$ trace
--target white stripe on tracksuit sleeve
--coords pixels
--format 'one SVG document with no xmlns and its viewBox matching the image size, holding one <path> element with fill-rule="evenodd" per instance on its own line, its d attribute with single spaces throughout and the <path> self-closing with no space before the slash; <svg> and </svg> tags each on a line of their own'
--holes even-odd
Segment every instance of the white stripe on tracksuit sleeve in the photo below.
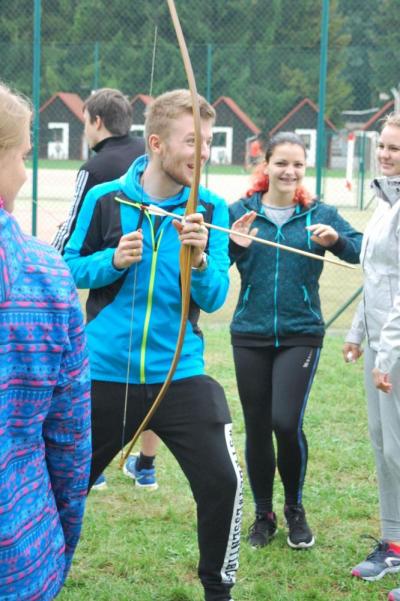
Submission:
<svg viewBox="0 0 400 601">
<path fill-rule="evenodd" d="M 51 244 L 61 253 L 63 253 L 65 247 L 70 237 L 86 192 L 86 187 L 89 176 L 89 172 L 84 170 L 80 170 L 77 175 L 75 186 L 74 198 L 69 211 L 68 217 L 60 226 Z"/>
</svg>

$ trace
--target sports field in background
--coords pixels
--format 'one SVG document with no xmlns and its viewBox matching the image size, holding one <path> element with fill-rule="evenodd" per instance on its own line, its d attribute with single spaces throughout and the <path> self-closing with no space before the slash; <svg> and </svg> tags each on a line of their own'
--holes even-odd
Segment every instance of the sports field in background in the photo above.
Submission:
<svg viewBox="0 0 400 601">
<path fill-rule="evenodd" d="M 39 237 L 47 242 L 51 241 L 59 226 L 67 216 L 73 196 L 76 169 L 54 169 L 54 167 L 39 169 L 37 219 L 37 232 Z M 326 264 L 321 281 L 321 296 L 323 304 L 323 313 L 326 320 L 332 317 L 336 312 L 361 285 L 361 269 L 350 270 Z M 341 214 L 356 228 L 363 231 L 372 211 L 372 206 L 363 212 L 355 208 L 355 194 L 346 187 L 344 178 L 333 177 L 325 179 L 325 201 L 340 207 Z M 202 183 L 221 196 L 229 202 L 233 202 L 246 192 L 250 184 L 250 175 L 243 172 L 235 175 L 221 174 L 220 169 L 212 169 L 207 178 L 203 173 Z M 16 202 L 15 215 L 25 231 L 30 233 L 32 226 L 32 180 L 32 171 L 28 170 L 29 177 Z M 217 318 L 223 322 L 228 322 L 236 301 L 238 285 L 236 269 L 231 269 L 232 286 L 228 301 L 225 307 L 217 314 Z M 340 330 L 348 327 L 355 306 L 351 306 L 335 323 L 333 327 Z M 315 177 L 306 177 L 305 186 L 312 192 L 315 188 Z"/>
</svg>

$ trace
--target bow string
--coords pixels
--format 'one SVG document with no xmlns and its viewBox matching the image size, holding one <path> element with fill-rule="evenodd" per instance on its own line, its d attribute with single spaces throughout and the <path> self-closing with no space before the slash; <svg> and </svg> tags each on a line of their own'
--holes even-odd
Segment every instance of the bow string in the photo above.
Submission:
<svg viewBox="0 0 400 601">
<path fill-rule="evenodd" d="M 182 301 L 181 302 L 181 317 L 175 351 L 171 363 L 170 367 L 163 384 L 148 412 L 136 431 L 126 450 L 121 453 L 120 467 L 122 468 L 140 435 L 146 428 L 164 397 L 170 385 L 180 357 L 185 335 L 190 303 L 191 274 L 192 264 L 192 246 L 181 245 L 180 254 L 180 276 Z M 185 217 L 196 212 L 201 171 L 201 123 L 197 87 L 189 54 L 175 5 L 174 0 L 167 0 L 168 7 L 175 31 L 179 46 L 188 82 L 192 103 L 194 126 L 194 147 L 195 151 L 193 175 L 188 199 L 185 211 Z"/>
</svg>

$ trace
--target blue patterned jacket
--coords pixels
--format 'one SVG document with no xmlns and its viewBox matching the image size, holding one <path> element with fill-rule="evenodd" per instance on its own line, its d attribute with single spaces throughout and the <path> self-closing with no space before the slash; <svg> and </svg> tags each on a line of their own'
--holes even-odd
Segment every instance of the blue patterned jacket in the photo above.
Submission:
<svg viewBox="0 0 400 601">
<path fill-rule="evenodd" d="M 0 600 L 5 601 L 47 601 L 54 598 L 63 584 L 79 537 L 84 509 L 91 457 L 89 372 L 82 316 L 74 284 L 68 269 L 56 251 L 36 239 L 24 235 L 12 216 L 0 208 L 0 494 Z"/>
</svg>

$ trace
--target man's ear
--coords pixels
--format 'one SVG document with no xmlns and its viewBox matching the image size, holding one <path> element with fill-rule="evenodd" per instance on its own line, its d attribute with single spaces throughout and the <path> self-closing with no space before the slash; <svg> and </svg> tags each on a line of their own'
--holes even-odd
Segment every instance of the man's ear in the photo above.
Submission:
<svg viewBox="0 0 400 601">
<path fill-rule="evenodd" d="M 98 115 L 96 115 L 94 122 L 94 124 L 97 130 L 100 130 L 103 126 L 103 119 Z"/>
<path fill-rule="evenodd" d="M 157 134 L 151 134 L 148 139 L 148 146 L 150 153 L 159 154 L 162 145 L 162 141 L 159 135 Z"/>
</svg>

